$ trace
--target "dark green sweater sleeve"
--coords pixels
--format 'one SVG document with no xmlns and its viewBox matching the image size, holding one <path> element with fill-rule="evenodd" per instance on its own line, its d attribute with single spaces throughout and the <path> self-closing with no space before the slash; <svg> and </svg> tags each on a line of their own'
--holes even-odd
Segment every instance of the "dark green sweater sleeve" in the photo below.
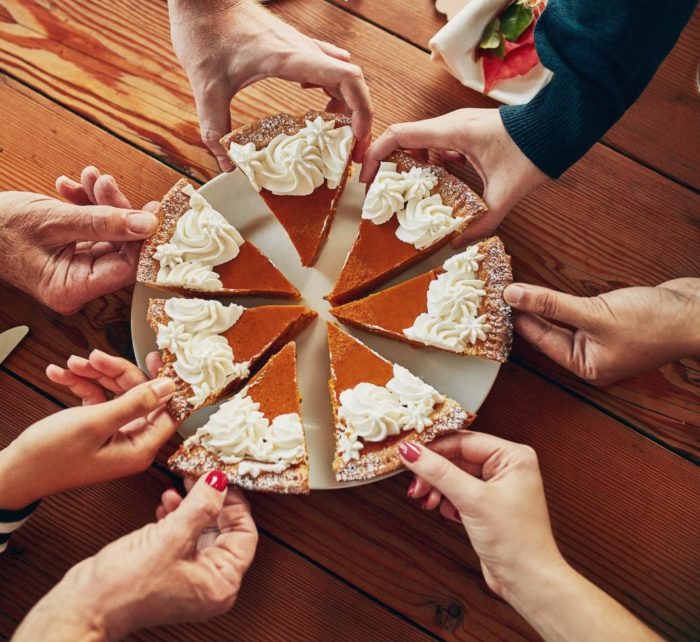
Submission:
<svg viewBox="0 0 700 642">
<path fill-rule="evenodd" d="M 500 107 L 501 117 L 509 134 L 523 152 L 538 168 L 555 179 L 588 151 L 637 99 L 652 78 L 657 68 L 670 51 L 693 12 L 697 0 L 669 0 L 663 3 L 656 0 L 550 0 L 535 29 L 535 43 L 541 62 L 555 74 L 551 81 L 528 104 Z"/>
</svg>

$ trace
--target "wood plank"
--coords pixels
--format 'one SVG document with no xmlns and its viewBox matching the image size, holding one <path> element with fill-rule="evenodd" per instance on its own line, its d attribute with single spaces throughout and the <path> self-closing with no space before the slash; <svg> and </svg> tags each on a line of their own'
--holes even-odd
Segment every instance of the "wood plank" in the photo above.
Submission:
<svg viewBox="0 0 700 642">
<path fill-rule="evenodd" d="M 592 578 L 599 579 L 636 612 L 676 639 L 691 637 L 698 632 L 698 614 L 690 601 L 697 592 L 697 555 L 690 544 L 697 536 L 689 531 L 697 522 L 697 469 L 521 369 L 513 366 L 505 369 L 479 421 L 478 428 L 531 443 L 541 450 L 555 524 L 567 555 Z M 256 498 L 257 516 L 269 531 L 357 585 L 440 634 L 457 639 L 528 638 L 533 634 L 508 607 L 489 594 L 482 580 L 475 559 L 459 529 L 409 508 L 407 500 L 400 499 L 405 481 L 398 479 L 338 494 L 317 492 L 309 499 Z M 46 322 L 34 310 L 31 318 L 35 333 L 7 362 L 14 372 L 27 373 L 31 381 L 41 386 L 40 371 L 23 356 L 38 340 L 46 354 L 59 356 L 96 341 L 106 342 L 100 322 L 81 314 L 65 336 L 59 318 Z M 51 116 L 56 107 L 25 92 L 22 113 L 40 128 L 60 122 L 62 131 L 74 141 L 98 135 L 104 143 L 103 159 L 117 165 L 122 144 L 83 123 L 71 130 L 72 115 Z M 23 153 L 41 160 L 42 174 L 51 177 L 57 161 L 30 141 L 35 133 L 25 131 Z M 156 161 L 143 158 L 140 162 L 160 167 Z M 10 298 L 7 310 L 18 308 Z M 681 526 L 667 534 L 669 524 Z M 666 586 L 674 581 L 677 591 Z M 9 324 L 19 320 L 5 317 Z"/>
<path fill-rule="evenodd" d="M 377 631 L 386 640 L 431 640 L 430 636 L 356 590 L 263 533 L 255 560 L 244 582 L 239 599 L 231 612 L 208 622 L 153 629 L 131 636 L 135 640 L 197 640 L 230 639 L 231 630 L 236 632 L 236 640 L 288 640 L 333 639 L 351 641 L 376 638 Z M 113 540 L 151 521 L 161 492 L 172 484 L 167 476 L 152 468 L 145 473 L 129 478 L 68 492 L 45 500 L 34 516 L 16 534 L 7 553 L 0 556 L 0 575 L 3 579 L 3 590 L 0 594 L 0 636 L 7 640 L 30 607 L 60 579 L 69 568 Z M 6 374 L 0 372 L 0 448 L 4 448 L 26 426 L 58 409 L 55 404 Z"/>
<path fill-rule="evenodd" d="M 696 251 L 700 197 L 598 144 L 593 151 L 558 183 L 545 186 L 512 212 L 500 231 L 515 259 L 516 277 L 580 294 L 593 294 L 624 285 L 647 284 L 700 272 L 700 260 Z M 132 3 L 125 0 L 116 8 L 100 5 L 100 11 L 86 14 L 82 3 L 65 2 L 51 12 L 34 3 L 5 3 L 15 22 L 0 23 L 5 40 L 0 43 L 0 63 L 23 79 L 158 156 L 202 176 L 211 175 L 214 163 L 197 144 L 196 121 L 192 107 L 186 103 L 188 90 L 169 49 L 164 6 L 147 5 L 152 28 L 147 34 Z M 274 3 L 286 18 L 309 17 L 304 28 L 313 35 L 334 39 L 354 50 L 370 77 L 387 80 L 373 88 L 379 129 L 391 120 L 418 118 L 454 109 L 469 93 L 444 72 L 436 72 L 425 54 L 330 4 L 296 0 L 293 11 L 287 2 Z M 252 117 L 264 110 L 305 108 L 310 97 L 288 83 L 264 82 L 247 89 L 235 103 L 237 117 Z M 645 430 L 657 431 L 654 421 L 665 423 L 665 399 L 690 394 L 674 379 L 662 378 L 663 387 L 627 408 Z M 674 247 L 674 251 L 659 262 L 657 247 Z M 651 389 L 654 375 L 642 379 L 644 389 Z M 696 431 L 690 431 L 691 451 L 697 448 Z M 10 171 L 5 185 L 16 185 L 17 176 Z M 546 375 L 557 378 L 556 370 L 546 364 Z M 112 23 L 126 37 L 114 37 Z M 25 154 L 24 167 L 31 167 L 31 155 Z M 683 420 L 674 415 L 680 431 L 684 430 Z M 616 403 L 601 393 L 604 405 Z M 410 67 L 414 73 L 407 78 L 403 70 Z M 691 401 L 697 415 L 697 397 Z M 397 103 L 395 95 L 407 97 Z M 145 55 L 142 42 L 149 42 Z"/>
<path fill-rule="evenodd" d="M 696 10 L 672 51 L 659 68 L 653 80 L 640 98 L 604 138 L 607 144 L 676 180 L 700 190 L 700 129 L 697 118 L 700 101 L 697 84 L 698 62 L 697 53 L 700 47 L 700 11 Z M 388 3 L 376 3 L 359 0 L 328 0 L 339 7 L 375 24 L 427 51 L 429 39 L 446 23 L 444 16 L 436 11 L 434 0 L 398 0 Z M 472 91 L 466 104 L 470 106 L 493 106 L 498 103 Z"/>
</svg>

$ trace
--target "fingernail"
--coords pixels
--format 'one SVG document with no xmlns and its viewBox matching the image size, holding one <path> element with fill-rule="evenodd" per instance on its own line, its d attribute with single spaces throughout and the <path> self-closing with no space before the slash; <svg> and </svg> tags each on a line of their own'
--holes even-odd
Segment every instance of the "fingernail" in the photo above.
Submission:
<svg viewBox="0 0 700 642">
<path fill-rule="evenodd" d="M 127 217 L 127 227 L 130 232 L 137 234 L 146 234 L 154 231 L 157 223 L 156 217 L 153 214 L 144 212 L 135 212 L 129 214 Z"/>
<path fill-rule="evenodd" d="M 427 510 L 428 498 L 430 496 L 426 496 L 421 503 L 421 509 L 423 510 Z"/>
<path fill-rule="evenodd" d="M 215 470 L 208 473 L 206 477 L 205 482 L 206 483 L 220 492 L 222 492 L 226 490 L 228 486 L 228 479 L 225 473 L 219 470 Z"/>
<path fill-rule="evenodd" d="M 414 491 L 417 483 L 415 479 L 410 483 L 410 484 L 407 490 L 407 496 L 412 497 Z"/>
<path fill-rule="evenodd" d="M 515 283 L 509 285 L 504 291 L 504 297 L 507 303 L 512 305 L 516 305 L 522 300 L 525 290 L 523 286 L 519 284 Z"/>
<path fill-rule="evenodd" d="M 419 448 L 413 443 L 404 442 L 399 445 L 399 452 L 402 457 L 411 463 L 415 462 L 420 456 L 421 452 Z"/>
<path fill-rule="evenodd" d="M 171 394 L 176 390 L 176 386 L 173 380 L 169 378 L 160 378 L 152 381 L 151 383 L 151 387 L 153 391 L 159 398 L 163 398 Z"/>
<path fill-rule="evenodd" d="M 455 508 L 452 513 L 452 518 L 458 521 L 461 521 L 461 516 L 458 510 Z"/>
</svg>

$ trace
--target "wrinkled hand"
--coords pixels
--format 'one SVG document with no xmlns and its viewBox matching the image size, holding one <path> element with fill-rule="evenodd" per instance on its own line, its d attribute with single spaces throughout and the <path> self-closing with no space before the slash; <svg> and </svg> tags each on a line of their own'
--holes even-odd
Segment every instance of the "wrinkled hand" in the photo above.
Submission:
<svg viewBox="0 0 700 642">
<path fill-rule="evenodd" d="M 161 447 L 175 432 L 177 425 L 167 412 L 165 404 L 175 390 L 171 379 L 146 380 L 146 376 L 131 362 L 94 351 L 88 360 L 72 359 L 69 366 L 83 370 L 86 376 L 76 375 L 72 369 L 64 370 L 55 366 L 48 367 L 49 378 L 73 389 L 87 405 L 61 411 L 33 424 L 0 453 L 0 506 L 7 509 L 19 509 L 41 498 L 61 491 L 140 472 L 148 467 Z M 119 395 L 108 401 L 106 391 Z M 87 373 L 90 368 L 95 376 Z"/>
<path fill-rule="evenodd" d="M 369 94 L 361 69 L 350 62 L 350 53 L 329 43 L 307 37 L 252 0 L 222 0 L 205 6 L 194 0 L 169 0 L 172 42 L 176 54 L 187 75 L 193 91 L 203 142 L 216 157 L 222 170 L 230 171 L 233 165 L 218 140 L 231 130 L 230 101 L 240 90 L 259 80 L 272 77 L 300 83 L 304 88 L 319 87 L 331 98 L 327 110 L 352 114 L 352 129 L 357 140 L 353 159 L 360 162 L 371 138 L 372 114 Z"/>
<path fill-rule="evenodd" d="M 552 535 L 542 481 L 535 452 L 528 446 L 513 443 L 482 433 L 469 432 L 450 435 L 435 441 L 429 448 L 414 443 L 400 446 L 401 462 L 417 476 L 407 492 L 414 499 L 423 498 L 423 508 L 429 511 L 438 507 L 444 517 L 462 523 L 480 560 L 485 579 L 492 590 L 506 599 L 522 588 L 537 574 L 566 565 Z"/>
<path fill-rule="evenodd" d="M 64 314 L 73 314 L 94 299 L 120 289 L 134 282 L 141 240 L 151 235 L 156 227 L 156 217 L 148 211 L 135 211 L 119 191 L 112 176 L 101 176 L 95 168 L 85 168 L 82 177 L 82 185 L 61 177 L 57 182 L 58 192 L 73 202 L 67 203 L 38 194 L 21 192 L 0 192 L 0 278 L 26 292 L 51 309 Z"/>
<path fill-rule="evenodd" d="M 507 133 L 497 109 L 461 109 L 439 117 L 416 122 L 392 124 L 371 146 L 366 153 L 360 178 L 364 182 L 371 181 L 382 160 L 395 149 L 419 150 L 431 148 L 437 150 L 445 161 L 469 162 L 479 174 L 484 184 L 483 198 L 490 209 L 483 217 L 468 226 L 462 234 L 454 240 L 454 246 L 461 246 L 470 241 L 490 235 L 514 206 L 534 188 L 546 182 L 547 178 L 520 150 Z"/>
<path fill-rule="evenodd" d="M 518 311 L 514 324 L 517 332 L 540 351 L 578 376 L 595 385 L 607 385 L 625 377 L 660 366 L 683 357 L 700 355 L 700 278 L 671 280 L 656 287 L 633 287 L 616 290 L 594 297 L 578 297 L 532 285 L 514 284 L 505 289 L 505 300 Z"/>
<path fill-rule="evenodd" d="M 65 577 L 29 614 L 16 633 L 15 641 L 50 639 L 41 634 L 52 630 L 51 640 L 86 639 L 80 634 L 91 630 L 98 639 L 116 640 L 144 627 L 190 621 L 202 621 L 227 611 L 235 602 L 243 578 L 253 559 L 257 543 L 257 533 L 248 504 L 240 490 L 232 489 L 227 492 L 227 482 L 222 472 L 215 471 L 199 480 L 184 499 L 157 523 L 148 525 L 108 545 L 96 555 L 75 566 Z M 204 533 L 207 537 L 206 543 L 201 540 Z"/>
</svg>

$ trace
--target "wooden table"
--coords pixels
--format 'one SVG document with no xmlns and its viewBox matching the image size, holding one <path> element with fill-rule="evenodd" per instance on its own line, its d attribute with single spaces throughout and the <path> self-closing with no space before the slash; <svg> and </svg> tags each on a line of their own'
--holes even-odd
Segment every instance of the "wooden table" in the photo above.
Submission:
<svg viewBox="0 0 700 642">
<path fill-rule="evenodd" d="M 571 563 L 669 639 L 700 639 L 700 446 L 699 361 L 690 358 L 601 390 L 575 379 L 518 341 L 480 413 L 477 429 L 533 445 L 539 454 L 556 536 Z M 476 558 L 460 527 L 420 511 L 405 495 L 407 477 L 341 492 L 317 492 L 306 498 L 252 497 L 261 535 L 260 548 L 237 605 L 229 614 L 207 623 L 141 632 L 136 640 L 317 640 L 534 639 L 533 629 L 485 586 Z M 4 1 L 0 1 L 0 188 L 51 192 L 58 174 L 76 175 L 89 162 L 114 175 L 136 204 L 159 198 L 180 175 L 204 182 L 216 173 L 215 163 L 201 145 L 190 91 L 170 48 L 165 2 L 128 0 Z M 700 136 L 696 74 L 700 44 L 700 18 L 697 14 L 641 99 L 601 142 L 556 184 L 546 185 L 516 208 L 499 230 L 513 257 L 517 278 L 581 294 L 699 274 Z M 492 106 L 493 102 L 464 88 L 429 60 L 427 41 L 442 23 L 430 0 L 361 1 L 278 0 L 270 8 L 309 34 L 347 47 L 366 72 L 376 109 L 375 134 L 394 121 L 420 119 L 464 106 Z M 28 609 L 71 565 L 151 518 L 161 491 L 171 483 L 160 458 L 145 474 L 49 498 L 16 537 L 11 550 L 0 559 L 0 636 L 9 636 Z M 129 290 L 95 302 L 67 319 L 40 308 L 25 295 L 4 286 L 0 291 L 0 329 L 27 323 L 32 333 L 0 368 L 0 447 L 10 442 L 27 424 L 76 401 L 44 378 L 45 365 L 97 348 L 129 355 Z M 233 104 L 237 122 L 280 110 L 298 111 L 322 105 L 321 96 L 271 80 L 246 89 Z"/>
</svg>

